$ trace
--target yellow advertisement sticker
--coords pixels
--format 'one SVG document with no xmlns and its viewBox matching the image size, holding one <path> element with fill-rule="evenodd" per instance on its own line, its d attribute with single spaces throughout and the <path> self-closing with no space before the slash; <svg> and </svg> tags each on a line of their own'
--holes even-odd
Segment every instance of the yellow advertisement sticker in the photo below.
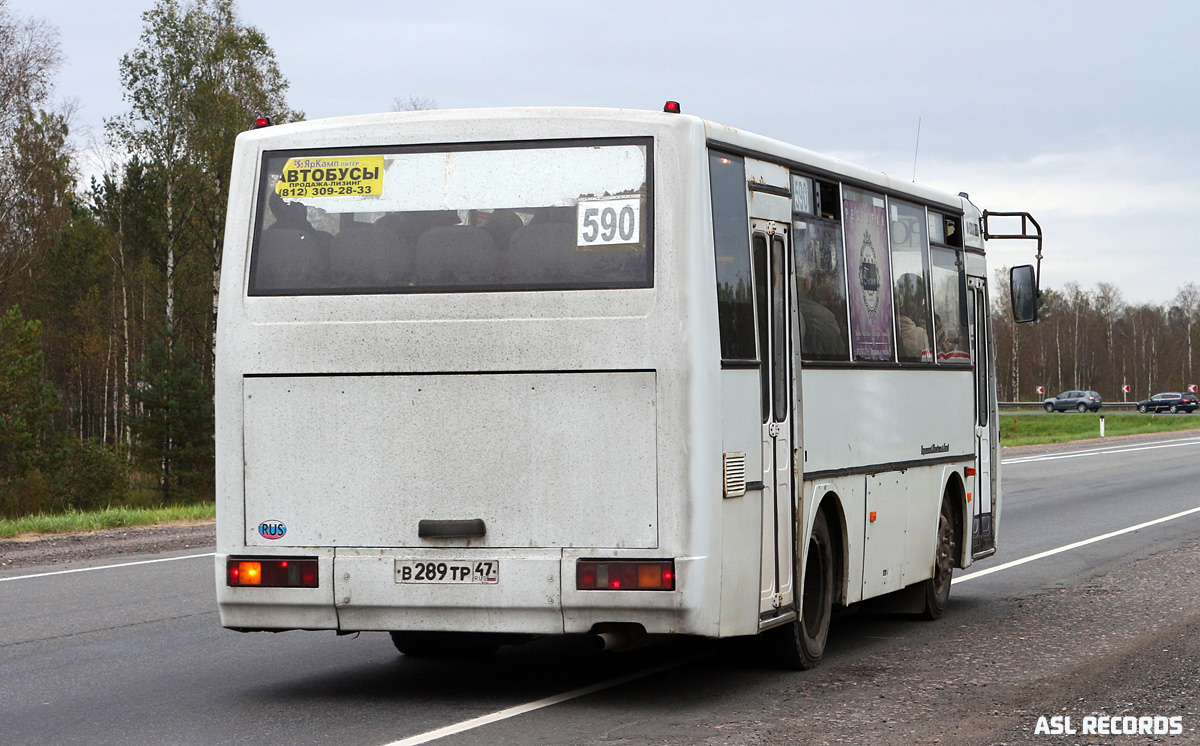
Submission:
<svg viewBox="0 0 1200 746">
<path fill-rule="evenodd" d="M 378 196 L 383 194 L 383 155 L 369 156 L 303 157 L 288 159 L 283 168 L 280 179 L 275 186 L 275 191 L 280 197 L 288 199 L 311 198 L 315 197 Z"/>
</svg>

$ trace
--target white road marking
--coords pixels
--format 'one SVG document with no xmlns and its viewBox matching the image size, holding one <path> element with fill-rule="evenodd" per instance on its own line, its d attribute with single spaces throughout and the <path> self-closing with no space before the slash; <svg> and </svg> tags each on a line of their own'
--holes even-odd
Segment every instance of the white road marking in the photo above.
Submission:
<svg viewBox="0 0 1200 746">
<path fill-rule="evenodd" d="M 670 663 L 647 669 L 552 696 L 539 700 L 519 705 L 389 743 L 385 746 L 416 746 L 473 729 L 567 701 L 676 668 L 708 656 L 706 654 L 692 656 Z"/>
<path fill-rule="evenodd" d="M 1200 438 L 1191 438 L 1186 440 L 1170 441 L 1161 441 L 1150 444 L 1102 447 L 1088 450 L 1010 458 L 1002 461 L 1001 464 L 1015 464 L 1105 455 L 1127 453 L 1168 448 L 1175 448 L 1200 445 Z"/>
<path fill-rule="evenodd" d="M 1191 509 L 1108 533 L 1042 552 L 952 579 L 952 585 L 967 581 L 1034 561 L 1139 530 L 1190 515 L 1200 513 L 1200 506 Z"/>
<path fill-rule="evenodd" d="M 207 553 L 175 557 L 96 566 L 9 577 L 0 577 L 0 583 L 12 581 L 23 580 L 101 570 L 114 569 L 134 566 L 193 559 L 199 558 L 214 557 L 216 553 Z"/>
<path fill-rule="evenodd" d="M 701 656 L 695 656 L 687 659 L 577 689 L 533 702 L 516 706 L 389 743 L 384 746 L 416 746 L 514 717 L 671 669 L 692 662 Z M 1022 565 L 1040 559 L 1190 515 L 1200 513 L 1200 507 L 1188 510 L 1046 551 L 953 579 L 952 585 Z"/>
</svg>

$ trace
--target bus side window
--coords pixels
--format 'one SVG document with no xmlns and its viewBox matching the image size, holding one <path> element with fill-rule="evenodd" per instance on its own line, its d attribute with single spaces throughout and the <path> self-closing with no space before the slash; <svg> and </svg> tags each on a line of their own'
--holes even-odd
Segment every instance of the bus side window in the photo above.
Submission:
<svg viewBox="0 0 1200 746">
<path fill-rule="evenodd" d="M 936 358 L 938 363 L 970 363 L 969 333 L 966 320 L 962 318 L 961 309 L 965 301 L 965 276 L 961 253 L 951 248 L 933 246 L 930 251 L 932 268 L 932 287 Z"/>
<path fill-rule="evenodd" d="M 927 222 L 924 207 L 889 199 L 889 211 L 892 270 L 894 281 L 893 294 L 896 314 L 898 359 L 902 362 L 933 362 L 934 356 L 931 334 L 933 326 L 930 314 L 928 244 L 926 237 Z"/>
<path fill-rule="evenodd" d="M 793 196 L 793 246 L 796 274 L 801 359 L 811 361 L 847 361 L 849 357 L 845 264 L 841 230 L 836 221 L 841 212 L 837 208 L 838 189 L 835 184 L 793 173 L 791 177 Z"/>
<path fill-rule="evenodd" d="M 711 151 L 709 160 L 719 322 L 722 360 L 756 361 L 755 328 L 746 196 L 746 182 L 744 162 L 740 157 Z"/>
<path fill-rule="evenodd" d="M 840 227 L 830 221 L 794 219 L 793 241 L 797 281 L 797 305 L 801 331 L 801 356 L 803 360 L 822 361 L 845 361 L 849 359 L 848 330 L 845 284 L 845 266 Z"/>
</svg>

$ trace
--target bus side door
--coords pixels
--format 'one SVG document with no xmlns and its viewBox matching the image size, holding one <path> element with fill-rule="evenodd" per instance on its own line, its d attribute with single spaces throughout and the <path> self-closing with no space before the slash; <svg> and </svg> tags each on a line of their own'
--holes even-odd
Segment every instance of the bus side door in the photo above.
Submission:
<svg viewBox="0 0 1200 746">
<path fill-rule="evenodd" d="M 793 472 L 793 391 L 792 348 L 790 337 L 792 299 L 789 292 L 789 223 L 772 220 L 753 219 L 751 227 L 751 252 L 755 276 L 757 315 L 759 327 L 763 423 L 762 562 L 761 567 L 760 622 L 766 624 L 794 609 L 795 537 L 795 516 Z"/>
<path fill-rule="evenodd" d="M 975 491 L 972 511 L 972 557 L 979 558 L 996 552 L 996 521 L 995 498 L 996 476 L 995 463 L 998 457 L 998 437 L 994 411 L 995 389 L 993 348 L 991 344 L 989 305 L 985 280 L 972 277 L 968 279 L 969 294 L 968 305 L 975 372 L 975 410 L 976 466 Z"/>
</svg>

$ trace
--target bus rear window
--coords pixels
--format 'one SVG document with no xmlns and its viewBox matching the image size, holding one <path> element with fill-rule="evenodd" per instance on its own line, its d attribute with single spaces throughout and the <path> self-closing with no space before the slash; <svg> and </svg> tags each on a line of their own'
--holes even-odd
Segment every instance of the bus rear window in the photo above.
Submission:
<svg viewBox="0 0 1200 746">
<path fill-rule="evenodd" d="M 407 148 L 268 152 L 264 155 L 249 281 L 250 296 L 640 288 L 653 285 L 651 139 L 633 138 L 618 141 L 589 141 L 552 147 L 506 144 L 439 149 Z"/>
</svg>

